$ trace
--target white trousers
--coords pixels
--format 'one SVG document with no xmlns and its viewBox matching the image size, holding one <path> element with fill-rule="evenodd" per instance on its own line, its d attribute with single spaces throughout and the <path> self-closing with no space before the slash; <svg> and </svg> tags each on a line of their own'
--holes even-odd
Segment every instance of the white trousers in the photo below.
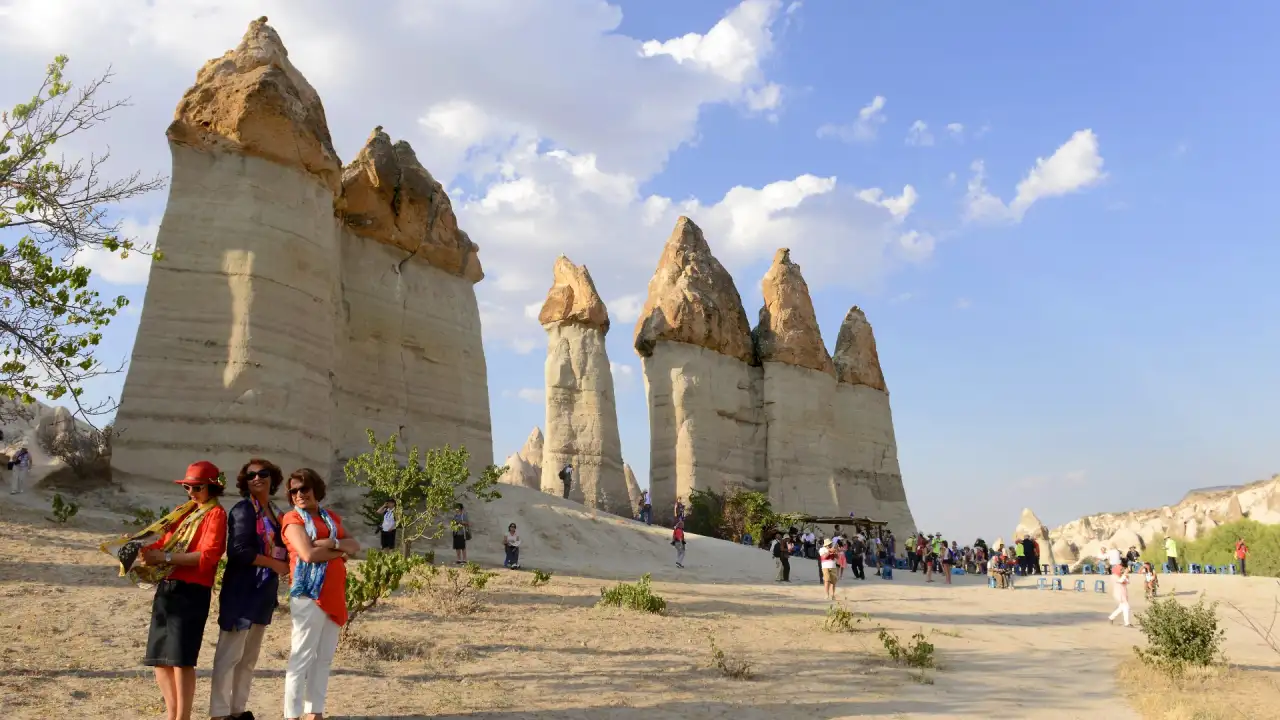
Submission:
<svg viewBox="0 0 1280 720">
<path fill-rule="evenodd" d="M 341 628 L 328 617 L 311 598 L 290 598 L 290 610 L 292 622 L 291 654 L 286 669 L 285 680 L 284 713 L 286 718 L 298 718 L 305 714 L 320 714 L 324 712 L 329 674 L 339 638 Z"/>
<path fill-rule="evenodd" d="M 1123 614 L 1124 625 L 1128 626 L 1131 624 L 1130 615 L 1130 608 L 1127 584 L 1117 583 L 1115 597 L 1118 603 L 1118 607 L 1109 615 L 1109 620 L 1114 620 L 1118 615 Z"/>
<path fill-rule="evenodd" d="M 219 717 L 242 714 L 246 710 L 252 681 L 266 626 L 255 624 L 242 631 L 220 631 L 214 657 L 209 712 L 211 717 Z"/>
<path fill-rule="evenodd" d="M 23 491 L 28 469 L 15 465 L 10 472 L 10 492 L 16 494 Z"/>
<path fill-rule="evenodd" d="M 676 562 L 678 564 L 683 564 L 685 558 L 686 548 L 684 543 L 676 543 L 676 555 L 677 553 Z"/>
</svg>

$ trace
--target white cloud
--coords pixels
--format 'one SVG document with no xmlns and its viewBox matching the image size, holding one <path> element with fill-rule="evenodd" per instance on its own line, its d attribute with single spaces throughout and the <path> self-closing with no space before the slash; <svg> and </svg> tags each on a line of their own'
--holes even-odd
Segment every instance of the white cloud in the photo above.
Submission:
<svg viewBox="0 0 1280 720">
<path fill-rule="evenodd" d="M 519 399 L 532 404 L 541 404 L 545 403 L 545 388 L 523 388 L 516 391 L 515 396 Z"/>
<path fill-rule="evenodd" d="M 965 297 L 959 297 L 955 302 L 955 308 L 959 310 L 966 310 L 972 307 L 972 301 Z"/>
<path fill-rule="evenodd" d="M 883 111 L 886 103 L 886 97 L 877 95 L 870 103 L 859 110 L 858 117 L 854 122 L 844 125 L 826 124 L 818 128 L 817 134 L 819 138 L 833 138 L 848 142 L 870 142 L 876 138 L 880 126 L 886 122 L 887 118 Z"/>
<path fill-rule="evenodd" d="M 629 386 L 635 377 L 635 370 L 633 366 L 628 364 L 610 361 L 610 368 L 615 385 L 621 387 Z"/>
<path fill-rule="evenodd" d="M 1045 488 L 1066 486 L 1071 487 L 1078 487 L 1084 485 L 1087 481 L 1087 473 L 1083 470 L 1074 470 L 1061 473 L 1052 473 L 1029 476 L 1017 479 L 1013 483 L 1014 488 L 1022 490 L 1035 490 Z"/>
<path fill-rule="evenodd" d="M 907 216 L 918 199 L 918 194 L 912 185 L 905 185 L 900 196 L 885 196 L 883 190 L 877 187 L 865 189 L 858 192 L 857 196 L 865 202 L 882 207 L 890 212 L 895 219 L 902 220 Z"/>
<path fill-rule="evenodd" d="M 986 185 L 985 167 L 982 161 L 975 161 L 971 167 L 974 174 L 968 183 L 965 218 L 971 221 L 1004 222 L 1020 222 L 1030 207 L 1039 200 L 1070 194 L 1099 183 L 1106 176 L 1102 169 L 1103 159 L 1099 153 L 1097 137 L 1089 128 L 1076 132 L 1048 158 L 1037 158 L 1034 166 L 1017 185 L 1014 199 L 1007 205 L 998 197 L 990 193 Z"/>
<path fill-rule="evenodd" d="M 932 235 L 921 231 L 911 230 L 899 236 L 898 242 L 903 254 L 907 259 L 917 262 L 925 260 L 932 256 L 936 242 Z"/>
<path fill-rule="evenodd" d="M 74 255 L 73 263 L 90 268 L 93 277 L 117 285 L 145 285 L 148 280 L 152 260 L 150 256 L 132 251 L 127 258 L 122 258 L 120 252 L 113 252 L 103 249 L 82 248 Z M 154 218 L 145 223 L 139 223 L 130 217 L 121 221 L 120 233 L 121 239 L 132 239 L 138 247 L 153 247 L 159 227 L 159 218 Z"/>
<path fill-rule="evenodd" d="M 946 129 L 951 136 L 956 139 L 960 139 L 963 137 L 964 129 L 964 125 L 957 122 L 946 124 Z"/>
<path fill-rule="evenodd" d="M 634 293 L 618 297 L 606 303 L 612 321 L 626 323 L 633 323 L 637 321 L 646 298 L 644 294 Z"/>
<path fill-rule="evenodd" d="M 957 175 L 954 171 L 947 174 L 946 183 L 949 186 L 954 186 L 957 180 Z"/>
<path fill-rule="evenodd" d="M 934 143 L 934 135 L 929 131 L 927 123 L 921 120 L 916 120 L 909 128 L 906 138 L 905 143 L 910 146 L 932 146 Z"/>
</svg>

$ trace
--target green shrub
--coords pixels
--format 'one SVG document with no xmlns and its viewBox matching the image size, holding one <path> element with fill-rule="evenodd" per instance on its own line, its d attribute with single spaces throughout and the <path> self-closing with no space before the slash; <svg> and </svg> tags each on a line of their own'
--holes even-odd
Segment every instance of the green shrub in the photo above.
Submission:
<svg viewBox="0 0 1280 720">
<path fill-rule="evenodd" d="M 1265 525 L 1253 520 L 1245 519 L 1216 527 L 1210 533 L 1192 542 L 1178 540 L 1178 561 L 1184 572 L 1190 563 L 1207 564 L 1222 566 L 1235 563 L 1235 544 L 1237 539 L 1243 537 L 1249 549 L 1247 557 L 1247 567 L 1249 575 L 1257 576 L 1280 577 L 1280 525 Z M 1160 567 L 1167 559 L 1164 545 L 1165 537 L 1157 536 L 1142 553 L 1142 559 Z"/>
<path fill-rule="evenodd" d="M 141 507 L 131 509 L 131 517 L 123 522 L 125 525 L 133 527 L 142 528 L 149 526 L 168 514 L 173 509 L 165 507 L 154 509 Z"/>
<path fill-rule="evenodd" d="M 667 605 L 665 599 L 653 593 L 651 587 L 651 574 L 644 574 L 638 583 L 619 583 L 610 588 L 601 588 L 601 600 L 597 603 L 597 607 L 617 607 L 657 614 L 665 613 Z"/>
<path fill-rule="evenodd" d="M 934 645 L 928 642 L 926 637 L 921 630 L 911 636 L 911 643 L 904 645 L 897 636 L 882 627 L 879 631 L 879 637 L 890 657 L 895 663 L 903 664 L 909 667 L 921 669 L 934 667 Z"/>
<path fill-rule="evenodd" d="M 727 677 L 737 680 L 750 680 L 753 676 L 752 664 L 747 660 L 729 655 L 716 645 L 714 638 L 709 638 L 713 666 Z"/>
<path fill-rule="evenodd" d="M 72 501 L 65 500 L 59 493 L 55 493 L 52 498 L 51 506 L 51 510 L 53 517 L 46 519 L 58 524 L 65 524 L 78 513 L 79 505 Z"/>
<path fill-rule="evenodd" d="M 379 601 L 398 589 L 405 575 L 420 566 L 427 564 L 425 557 L 412 555 L 405 556 L 393 550 L 384 551 L 376 550 L 369 550 L 365 559 L 348 573 L 346 584 L 346 601 L 349 619 L 344 631 L 350 628 L 355 619 L 376 605 Z"/>
<path fill-rule="evenodd" d="M 1220 620 L 1217 610 L 1218 602 L 1208 603 L 1202 595 L 1193 606 L 1184 605 L 1172 597 L 1153 600 L 1144 611 L 1137 614 L 1141 630 L 1146 637 L 1147 648 L 1134 647 L 1135 653 L 1145 663 L 1173 675 L 1179 674 L 1188 666 L 1204 667 L 1223 662 L 1221 647 L 1226 631 L 1219 626 Z"/>
<path fill-rule="evenodd" d="M 422 573 L 415 569 L 410 587 L 417 594 L 428 599 L 434 611 L 443 615 L 463 615 L 473 613 L 482 607 L 479 592 L 487 582 L 488 578 L 483 575 L 469 575 L 453 567 L 445 568 L 443 574 L 437 566 L 425 566 Z M 485 577 L 478 585 L 474 580 L 478 577 Z"/>
<path fill-rule="evenodd" d="M 548 584 L 552 578 L 553 572 L 536 569 L 532 570 L 532 571 L 533 577 L 529 584 L 535 587 Z"/>
<path fill-rule="evenodd" d="M 838 602 L 829 606 L 823 628 L 829 632 L 854 632 L 856 624 L 870 617 L 866 613 L 853 613 Z"/>
</svg>

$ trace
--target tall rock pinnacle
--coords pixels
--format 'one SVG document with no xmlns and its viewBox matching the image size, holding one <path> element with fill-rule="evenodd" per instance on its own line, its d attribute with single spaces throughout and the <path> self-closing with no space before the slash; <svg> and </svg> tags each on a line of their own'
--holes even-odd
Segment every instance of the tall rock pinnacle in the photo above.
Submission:
<svg viewBox="0 0 1280 720">
<path fill-rule="evenodd" d="M 849 311 L 840 329 L 833 357 L 837 378 L 840 382 L 853 385 L 864 385 L 887 392 L 886 386 L 878 355 L 873 331 L 862 310 L 855 305 Z"/>
<path fill-rule="evenodd" d="M 835 372 L 832 360 L 823 342 L 807 284 L 802 276 L 800 266 L 791 261 L 789 249 L 783 248 L 777 251 L 772 264 L 761 282 L 764 301 L 755 333 L 756 353 L 761 362 L 778 362 L 817 370 L 834 376 Z"/>
<path fill-rule="evenodd" d="M 687 343 L 720 353 L 750 364 L 756 363 L 749 323 L 739 294 L 730 274 L 712 254 L 700 228 L 688 218 L 681 216 L 668 240 L 648 288 L 648 296 L 637 323 L 633 345 L 642 357 L 651 356 L 655 343 L 663 341 Z"/>
<path fill-rule="evenodd" d="M 576 265 L 562 254 L 556 260 L 553 270 L 553 284 L 539 314 L 539 322 L 544 325 L 559 323 L 571 323 L 593 328 L 607 334 L 610 324 L 607 310 L 597 291 L 587 267 Z"/>
<path fill-rule="evenodd" d="M 300 167 L 318 178 L 336 194 L 338 188 L 340 162 L 331 140 L 323 106 L 316 91 L 288 59 L 288 53 L 276 32 L 263 17 L 252 22 L 239 45 L 219 58 L 207 62 L 198 73 L 196 83 L 186 93 L 178 105 L 166 134 L 172 142 L 193 147 L 234 152 L 261 157 L 281 164 Z"/>
<path fill-rule="evenodd" d="M 477 282 L 484 277 L 478 257 L 478 248 L 459 227 L 451 202 L 443 187 L 419 162 L 411 146 L 405 140 L 394 143 L 379 126 L 370 135 L 365 145 L 341 174 L 341 217 L 348 228 L 358 235 L 398 247 L 421 258 L 443 271 Z"/>
</svg>

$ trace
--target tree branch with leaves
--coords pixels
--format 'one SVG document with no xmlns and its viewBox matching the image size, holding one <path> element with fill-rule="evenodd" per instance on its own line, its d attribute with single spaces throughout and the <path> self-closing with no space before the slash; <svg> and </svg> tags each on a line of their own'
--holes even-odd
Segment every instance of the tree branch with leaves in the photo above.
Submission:
<svg viewBox="0 0 1280 720">
<path fill-rule="evenodd" d="M 101 101 L 97 97 L 112 76 L 109 70 L 74 93 L 64 74 L 68 59 L 59 55 L 47 68 L 45 78 L 32 99 L 0 115 L 0 396 L 12 402 L 0 404 L 0 420 L 22 414 L 38 393 L 54 401 L 68 396 L 79 414 L 86 419 L 115 409 L 110 398 L 87 407 L 80 401 L 85 381 L 120 370 L 107 367 L 94 355 L 104 329 L 129 302 L 123 295 L 105 300 L 89 286 L 91 269 L 77 263 L 77 254 L 87 250 L 104 250 L 126 258 L 132 253 L 151 254 L 151 248 L 121 234 L 121 222 L 110 215 L 107 208 L 165 186 L 163 176 L 143 180 L 138 172 L 119 179 L 106 179 L 104 171 L 110 152 L 75 160 L 50 156 L 56 143 L 104 123 L 113 112 L 127 105 L 127 100 Z"/>
<path fill-rule="evenodd" d="M 343 468 L 347 483 L 366 488 L 371 492 L 395 501 L 395 516 L 403 554 L 409 556 L 413 541 L 437 539 L 448 530 L 456 530 L 449 514 L 460 497 L 468 495 L 485 502 L 502 497 L 496 488 L 498 479 L 507 468 L 488 465 L 478 478 L 472 478 L 469 468 L 469 454 L 465 447 L 454 449 L 450 446 L 429 449 L 424 455 L 416 445 L 411 446 L 404 461 L 399 454 L 397 434 L 393 434 L 384 442 L 379 442 L 373 430 L 367 431 L 370 450 L 348 460 Z"/>
</svg>

